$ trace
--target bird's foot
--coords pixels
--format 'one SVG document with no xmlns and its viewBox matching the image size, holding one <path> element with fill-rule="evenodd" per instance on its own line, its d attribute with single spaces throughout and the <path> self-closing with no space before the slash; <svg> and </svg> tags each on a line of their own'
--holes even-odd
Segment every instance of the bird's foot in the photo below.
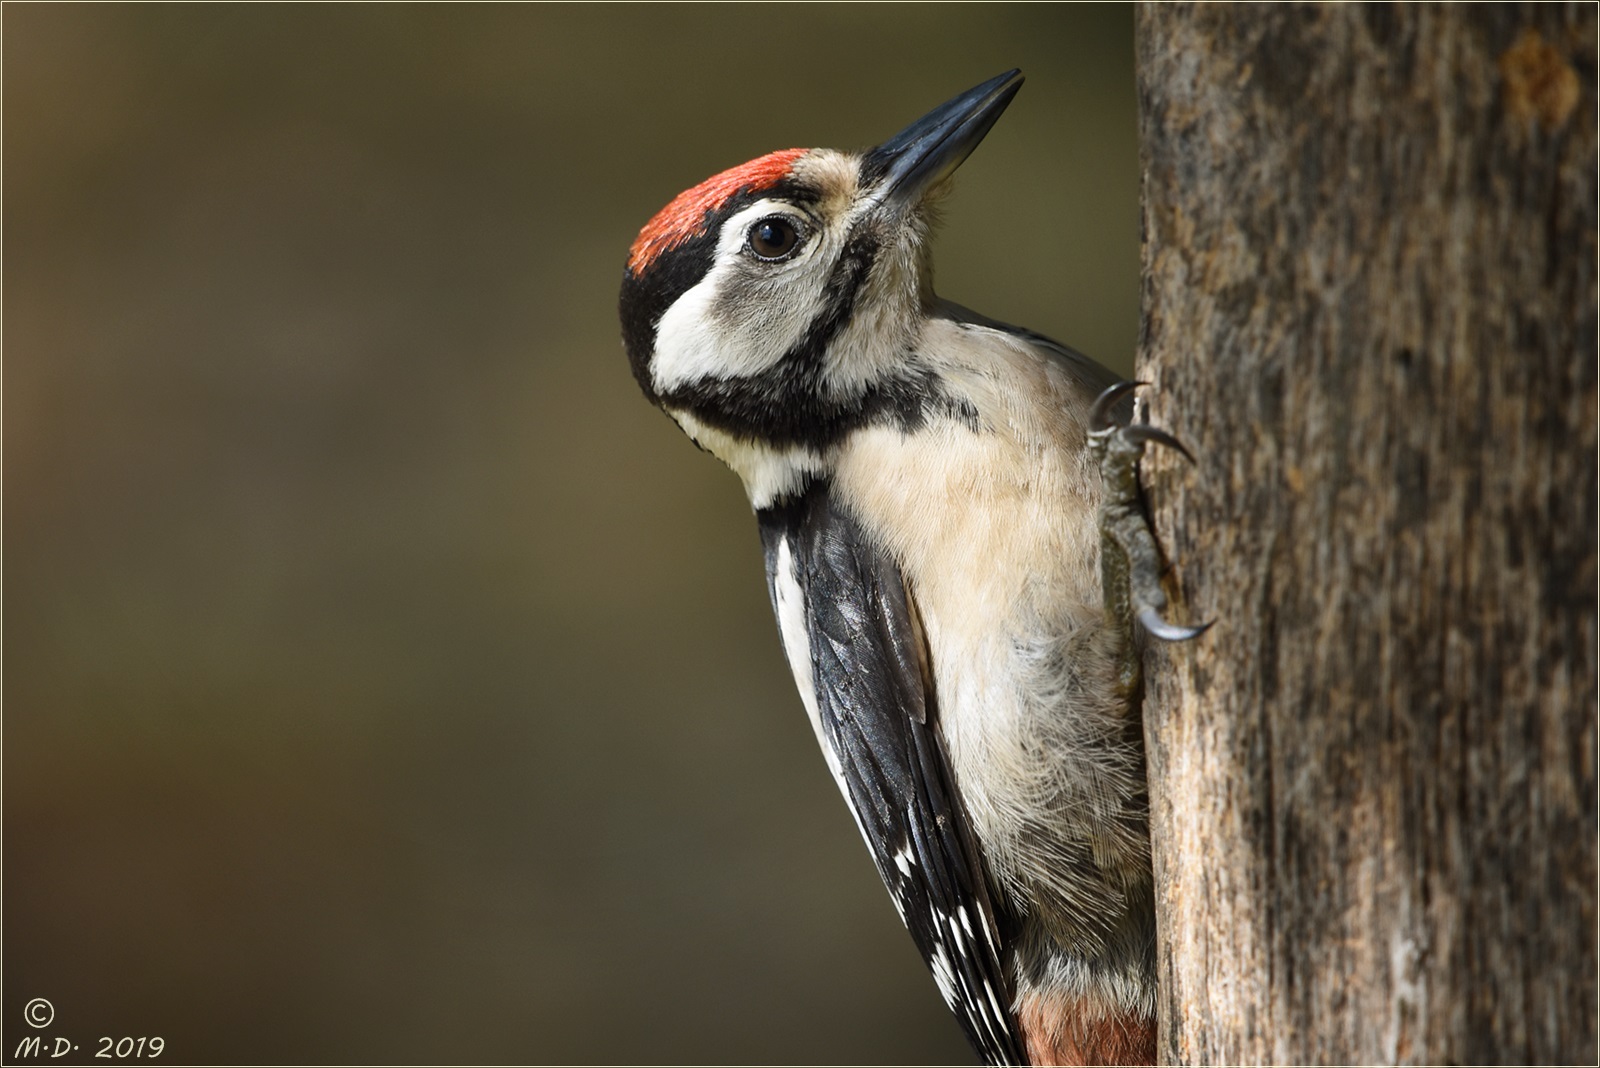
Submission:
<svg viewBox="0 0 1600 1068">
<path fill-rule="evenodd" d="M 1143 504 L 1138 474 L 1139 462 L 1148 443 L 1176 450 L 1193 463 L 1194 459 L 1186 447 L 1168 432 L 1148 425 L 1119 422 L 1112 411 L 1144 382 L 1121 382 L 1104 391 L 1090 410 L 1089 445 L 1099 459 L 1102 482 L 1100 525 L 1102 540 L 1102 576 L 1106 609 L 1110 617 L 1129 627 L 1134 619 L 1150 634 L 1165 641 L 1186 641 L 1204 633 L 1212 623 L 1190 626 L 1171 623 L 1163 617 L 1168 603 L 1161 581 L 1163 560 Z"/>
</svg>

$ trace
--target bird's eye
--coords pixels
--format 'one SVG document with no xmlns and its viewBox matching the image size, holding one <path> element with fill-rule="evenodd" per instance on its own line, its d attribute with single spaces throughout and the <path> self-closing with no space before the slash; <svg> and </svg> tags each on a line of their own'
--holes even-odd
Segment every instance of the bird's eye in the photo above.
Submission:
<svg viewBox="0 0 1600 1068">
<path fill-rule="evenodd" d="M 757 257 L 767 260 L 778 260 L 787 257 L 799 246 L 800 234 L 795 224 L 782 217 L 769 217 L 754 224 L 749 232 L 749 246 Z"/>
</svg>

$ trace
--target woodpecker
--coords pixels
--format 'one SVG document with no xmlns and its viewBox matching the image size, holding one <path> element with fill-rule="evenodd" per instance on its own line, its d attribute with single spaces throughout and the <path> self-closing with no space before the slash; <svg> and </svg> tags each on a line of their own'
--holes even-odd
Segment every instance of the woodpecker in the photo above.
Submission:
<svg viewBox="0 0 1600 1068">
<path fill-rule="evenodd" d="M 1087 357 L 1036 333 L 989 319 L 934 295 L 930 249 L 930 204 L 1013 99 L 1023 79 L 1014 69 L 957 96 L 869 152 L 790 148 L 726 170 L 677 196 L 644 226 L 628 252 L 619 305 L 625 347 L 638 384 L 693 440 L 739 474 L 758 521 L 771 597 L 787 659 L 821 748 L 901 917 L 976 1051 L 988 1064 L 1153 1063 L 1155 1048 L 1154 912 L 1141 720 L 1138 622 L 1164 640 L 1189 639 L 1204 629 L 1165 622 L 1159 554 L 1140 503 L 1137 463 L 1147 441 L 1183 449 L 1164 431 L 1129 421 L 1132 387 Z"/>
</svg>

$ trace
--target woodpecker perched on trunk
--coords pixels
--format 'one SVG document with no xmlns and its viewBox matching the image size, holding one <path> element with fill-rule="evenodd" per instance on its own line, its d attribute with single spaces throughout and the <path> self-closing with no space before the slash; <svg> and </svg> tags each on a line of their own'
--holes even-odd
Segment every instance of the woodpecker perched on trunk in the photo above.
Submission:
<svg viewBox="0 0 1600 1068">
<path fill-rule="evenodd" d="M 779 151 L 723 172 L 677 196 L 643 228 L 629 252 L 619 304 L 626 349 L 644 394 L 741 477 L 759 521 L 774 612 L 807 715 L 899 912 L 973 1045 L 988 1063 L 1151 1063 L 1155 1053 L 1154 921 L 1135 618 L 1159 638 L 1182 639 L 1201 631 L 1163 622 L 1158 553 L 1140 505 L 1136 463 L 1147 440 L 1182 448 L 1158 429 L 1127 424 L 1132 388 L 1086 357 L 1035 333 L 990 320 L 933 294 L 928 201 L 995 123 L 1023 81 L 1013 70 L 959 96 L 862 155 L 821 149 Z"/>
</svg>

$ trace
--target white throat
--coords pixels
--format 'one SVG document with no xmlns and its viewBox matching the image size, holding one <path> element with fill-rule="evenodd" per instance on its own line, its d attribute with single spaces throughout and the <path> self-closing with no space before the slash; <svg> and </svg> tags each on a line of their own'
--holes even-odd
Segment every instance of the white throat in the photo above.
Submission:
<svg viewBox="0 0 1600 1068">
<path fill-rule="evenodd" d="M 687 412 L 668 408 L 668 412 L 690 438 L 730 467 L 742 480 L 752 506 L 758 510 L 769 507 L 784 497 L 795 494 L 803 489 L 809 477 L 825 470 L 828 462 L 820 452 L 804 446 L 774 446 L 738 437 L 706 424 Z"/>
</svg>

